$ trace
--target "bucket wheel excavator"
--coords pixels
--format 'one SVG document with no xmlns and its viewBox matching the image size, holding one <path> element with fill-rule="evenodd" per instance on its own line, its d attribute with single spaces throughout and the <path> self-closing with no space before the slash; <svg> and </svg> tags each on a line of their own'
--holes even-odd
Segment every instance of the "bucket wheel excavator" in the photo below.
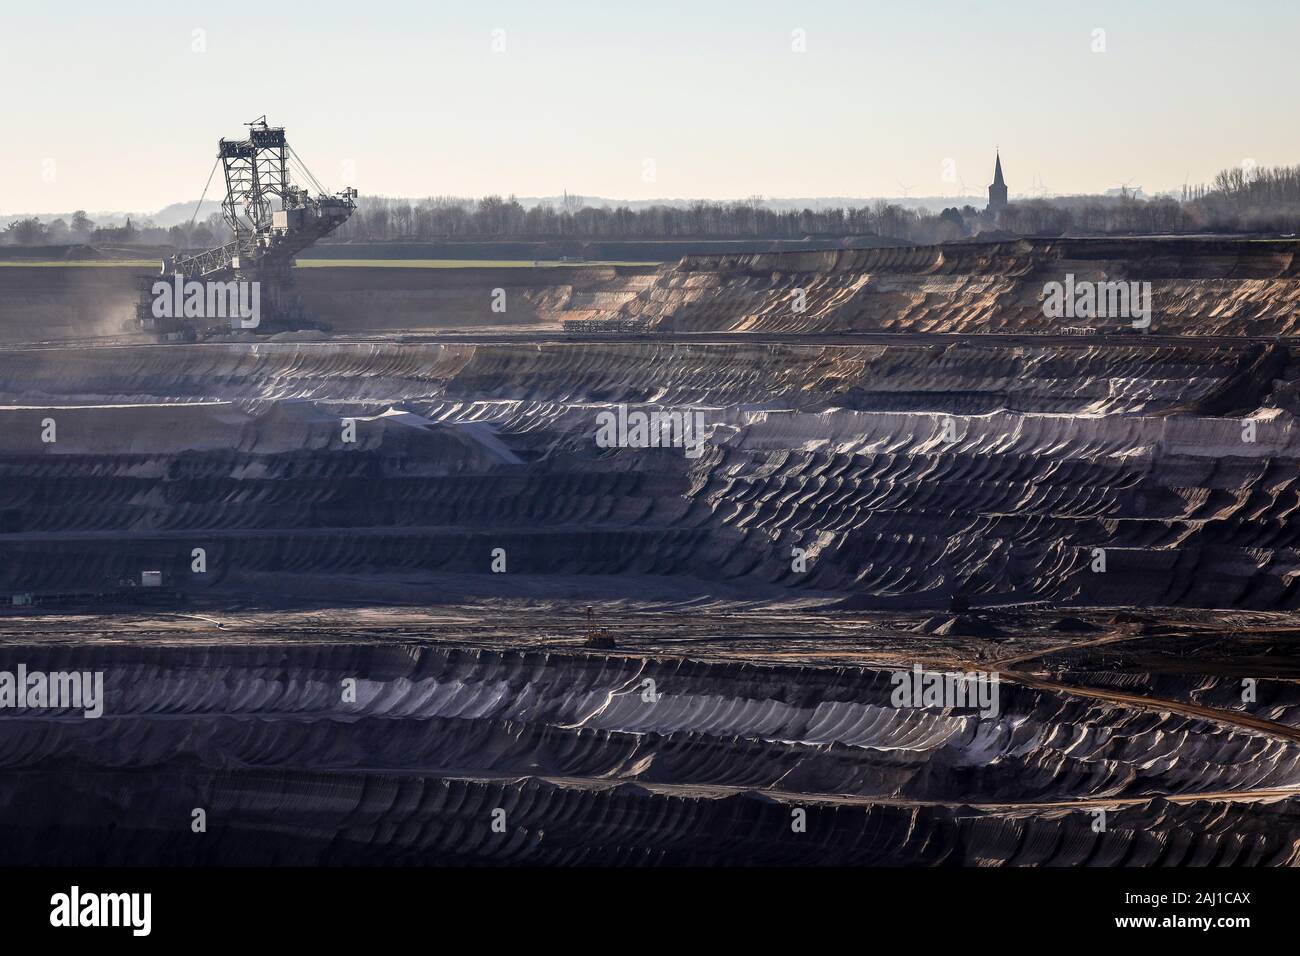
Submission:
<svg viewBox="0 0 1300 956">
<path fill-rule="evenodd" d="M 330 195 L 311 174 L 287 142 L 284 127 L 269 127 L 265 115 L 248 124 L 248 138 L 219 141 L 218 155 L 208 182 L 210 186 L 218 164 L 223 170 L 226 192 L 222 205 L 223 216 L 235 238 L 221 246 L 196 253 L 182 253 L 163 260 L 161 279 L 181 283 L 259 283 L 260 319 L 253 332 L 268 333 L 311 324 L 293 288 L 294 256 L 347 221 L 356 208 L 357 190 L 351 187 Z M 153 288 L 160 279 L 147 276 L 141 283 L 141 296 L 137 308 L 137 327 L 167 340 L 191 341 L 249 326 L 228 318 L 200 315 L 159 315 Z M 291 182 L 291 171 L 316 189 L 316 194 Z"/>
</svg>

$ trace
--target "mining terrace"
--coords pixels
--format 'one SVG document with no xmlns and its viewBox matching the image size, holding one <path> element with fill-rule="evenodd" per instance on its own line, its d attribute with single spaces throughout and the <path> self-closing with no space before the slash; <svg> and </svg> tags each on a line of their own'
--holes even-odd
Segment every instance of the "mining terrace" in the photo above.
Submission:
<svg viewBox="0 0 1300 956">
<path fill-rule="evenodd" d="M 1081 239 L 693 257 L 659 266 L 428 269 L 313 265 L 296 270 L 316 328 L 182 344 L 152 342 L 127 324 L 143 266 L 23 263 L 0 269 L 0 670 L 103 672 L 104 715 L 1 706 L 0 861 L 7 863 L 414 864 L 1294 865 L 1300 858 L 1300 589 L 1300 363 L 1300 242 L 1208 239 Z M 1150 284 L 1154 320 L 1144 332 L 1117 317 L 1047 318 L 1043 288 L 1065 277 Z M 893 675 L 915 669 L 999 675 L 999 710 L 896 704 Z M 596 442 L 600 414 L 699 413 L 699 455 L 671 442 Z M 203 839 L 189 828 L 192 807 L 209 809 Z"/>
</svg>

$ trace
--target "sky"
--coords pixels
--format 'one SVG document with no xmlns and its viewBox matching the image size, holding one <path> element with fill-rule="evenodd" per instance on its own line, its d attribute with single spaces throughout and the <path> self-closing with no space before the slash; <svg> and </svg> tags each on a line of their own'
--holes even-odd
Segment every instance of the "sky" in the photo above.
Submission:
<svg viewBox="0 0 1300 956">
<path fill-rule="evenodd" d="M 214 162 L 217 138 L 244 135 L 242 124 L 266 113 L 319 179 L 333 190 L 352 183 L 365 195 L 584 195 L 627 199 L 983 195 L 999 148 L 1011 194 L 1100 192 L 1126 182 L 1152 192 L 1210 180 L 1218 170 L 1246 162 L 1263 166 L 1300 164 L 1300 130 L 1291 101 L 1300 5 L 1292 0 L 1124 0 L 1120 2 L 925 0 L 529 0 L 315 2 L 219 8 L 211 3 L 69 0 L 7 5 L 0 49 L 6 92 L 0 154 L 0 210 L 38 212 L 78 209 L 147 211 L 198 198 Z"/>
</svg>

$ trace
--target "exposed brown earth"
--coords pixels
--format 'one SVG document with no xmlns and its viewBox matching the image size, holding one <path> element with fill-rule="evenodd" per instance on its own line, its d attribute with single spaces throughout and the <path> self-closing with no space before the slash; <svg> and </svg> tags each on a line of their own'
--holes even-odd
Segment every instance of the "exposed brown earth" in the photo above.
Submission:
<svg viewBox="0 0 1300 956">
<path fill-rule="evenodd" d="M 661 271 L 654 285 L 618 311 L 623 315 L 644 318 L 656 329 L 689 331 L 845 332 L 856 331 L 1060 333 L 1064 328 L 1119 330 L 1127 320 L 1049 319 L 1043 315 L 1043 285 L 1072 273 L 1078 280 L 1151 282 L 1155 330 L 1180 334 L 1290 335 L 1300 327 L 1300 241 L 1062 239 L 890 249 L 719 257 L 689 257 Z M 806 295 L 806 311 L 793 309 L 797 289 Z"/>
</svg>

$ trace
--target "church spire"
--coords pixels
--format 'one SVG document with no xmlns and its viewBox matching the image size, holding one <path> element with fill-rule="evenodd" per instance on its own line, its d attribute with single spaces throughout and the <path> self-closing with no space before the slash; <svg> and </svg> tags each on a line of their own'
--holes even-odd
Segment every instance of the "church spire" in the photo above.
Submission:
<svg viewBox="0 0 1300 956">
<path fill-rule="evenodd" d="M 1008 190 L 1003 175 L 1000 159 L 1000 151 L 996 152 L 994 181 L 988 188 L 989 198 L 986 213 L 990 214 L 996 219 L 1006 208 L 1008 204 Z"/>
</svg>

